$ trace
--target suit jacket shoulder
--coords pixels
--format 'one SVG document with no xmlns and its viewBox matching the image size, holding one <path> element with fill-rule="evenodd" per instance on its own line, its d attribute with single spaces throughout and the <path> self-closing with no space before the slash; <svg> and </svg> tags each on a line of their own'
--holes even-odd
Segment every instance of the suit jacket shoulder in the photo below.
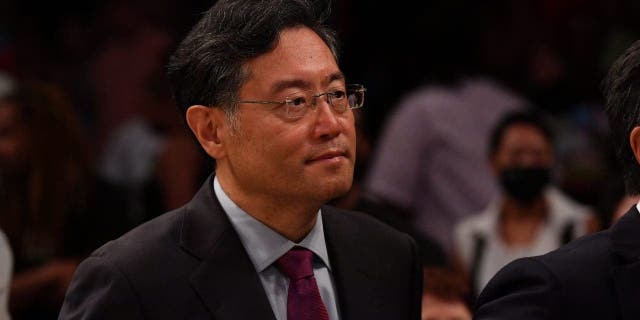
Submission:
<svg viewBox="0 0 640 320">
<path fill-rule="evenodd" d="M 519 259 L 507 265 L 491 280 L 480 295 L 474 319 L 609 319 L 612 307 L 606 294 L 612 294 L 612 282 L 601 276 L 608 267 L 607 258 L 609 250 L 607 244 L 609 242 L 607 231 L 583 238 L 547 255 Z M 590 308 L 597 309 L 585 312 Z"/>
<path fill-rule="evenodd" d="M 595 234 L 583 237 L 543 256 L 525 258 L 514 261 L 501 270 L 489 283 L 479 297 L 474 319 L 638 319 L 640 312 L 637 302 L 632 301 L 631 297 L 640 295 L 640 265 L 637 260 L 640 249 L 640 239 L 637 235 L 640 230 L 640 215 L 633 209 L 611 228 Z"/>
<path fill-rule="evenodd" d="M 60 319 L 233 319 L 248 319 L 260 317 L 268 320 L 272 313 L 258 277 L 240 241 L 214 195 L 209 179 L 190 203 L 181 208 L 164 214 L 135 228 L 123 236 L 104 245 L 79 265 L 62 307 Z M 243 306 L 241 295 L 251 294 L 255 298 Z M 228 264 L 233 265 L 234 274 L 229 274 Z"/>
<path fill-rule="evenodd" d="M 327 222 L 330 227 L 327 231 L 348 232 L 353 234 L 357 234 L 360 238 L 359 240 L 378 244 L 383 247 L 390 246 L 404 246 L 413 245 L 414 240 L 406 234 L 395 229 L 375 218 L 365 213 L 341 209 L 330 206 L 323 206 L 322 210 L 323 214 L 323 220 Z"/>
<path fill-rule="evenodd" d="M 420 319 L 422 283 L 422 272 L 421 263 L 415 242 L 412 238 L 363 213 L 343 210 L 327 206 L 322 208 L 325 231 L 325 237 L 336 283 L 342 319 Z"/>
</svg>

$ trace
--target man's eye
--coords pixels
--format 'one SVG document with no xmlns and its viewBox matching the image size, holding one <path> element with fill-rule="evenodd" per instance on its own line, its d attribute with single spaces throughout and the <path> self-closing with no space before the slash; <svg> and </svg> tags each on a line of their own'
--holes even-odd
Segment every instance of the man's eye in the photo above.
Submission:
<svg viewBox="0 0 640 320">
<path fill-rule="evenodd" d="M 301 106 L 305 104 L 306 103 L 306 99 L 303 97 L 294 97 L 289 99 L 289 104 L 293 106 Z"/>
<path fill-rule="evenodd" d="M 341 99 L 345 98 L 346 94 L 345 91 L 340 90 L 336 90 L 336 91 L 331 92 L 331 95 L 336 99 Z"/>
</svg>

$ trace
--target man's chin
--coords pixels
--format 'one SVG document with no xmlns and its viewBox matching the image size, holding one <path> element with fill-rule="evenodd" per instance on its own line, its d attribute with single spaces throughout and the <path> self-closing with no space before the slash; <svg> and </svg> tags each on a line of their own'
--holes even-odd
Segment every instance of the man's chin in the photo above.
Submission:
<svg viewBox="0 0 640 320">
<path fill-rule="evenodd" d="M 323 201 L 326 202 L 330 201 L 334 199 L 339 198 L 345 195 L 350 191 L 352 184 L 353 179 L 349 179 L 345 178 L 344 180 L 340 180 L 326 181 L 323 185 L 319 187 L 318 191 L 323 195 L 321 196 Z"/>
</svg>

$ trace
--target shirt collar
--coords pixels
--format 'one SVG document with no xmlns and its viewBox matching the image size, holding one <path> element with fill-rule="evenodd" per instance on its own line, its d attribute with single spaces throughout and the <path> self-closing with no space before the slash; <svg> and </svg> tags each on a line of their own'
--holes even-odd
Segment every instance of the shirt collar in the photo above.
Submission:
<svg viewBox="0 0 640 320">
<path fill-rule="evenodd" d="M 320 209 L 318 212 L 315 225 L 306 237 L 299 243 L 295 243 L 289 240 L 267 226 L 246 212 L 234 203 L 223 190 L 216 176 L 213 181 L 215 194 L 241 240 L 254 266 L 258 272 L 262 272 L 281 256 L 295 246 L 303 247 L 310 250 L 331 270 L 327 252 L 324 234 L 322 215 Z"/>
</svg>

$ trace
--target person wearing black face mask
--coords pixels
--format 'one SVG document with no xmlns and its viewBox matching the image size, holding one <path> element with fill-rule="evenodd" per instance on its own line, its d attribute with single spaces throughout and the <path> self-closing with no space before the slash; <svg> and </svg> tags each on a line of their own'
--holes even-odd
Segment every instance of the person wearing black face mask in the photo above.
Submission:
<svg viewBox="0 0 640 320">
<path fill-rule="evenodd" d="M 504 192 L 515 201 L 524 205 L 529 204 L 540 197 L 543 192 L 545 187 L 550 183 L 550 168 L 546 166 L 515 166 L 502 170 L 500 173 L 500 184 Z"/>
<path fill-rule="evenodd" d="M 528 111 L 507 114 L 493 130 L 490 140 L 489 160 L 496 177 L 500 184 L 502 192 L 483 212 L 459 223 L 455 230 L 456 253 L 460 264 L 467 272 L 477 295 L 498 270 L 509 262 L 521 257 L 543 254 L 591 230 L 595 218 L 590 209 L 573 201 L 552 186 L 551 177 L 554 160 L 552 134 L 537 114 Z"/>
</svg>

